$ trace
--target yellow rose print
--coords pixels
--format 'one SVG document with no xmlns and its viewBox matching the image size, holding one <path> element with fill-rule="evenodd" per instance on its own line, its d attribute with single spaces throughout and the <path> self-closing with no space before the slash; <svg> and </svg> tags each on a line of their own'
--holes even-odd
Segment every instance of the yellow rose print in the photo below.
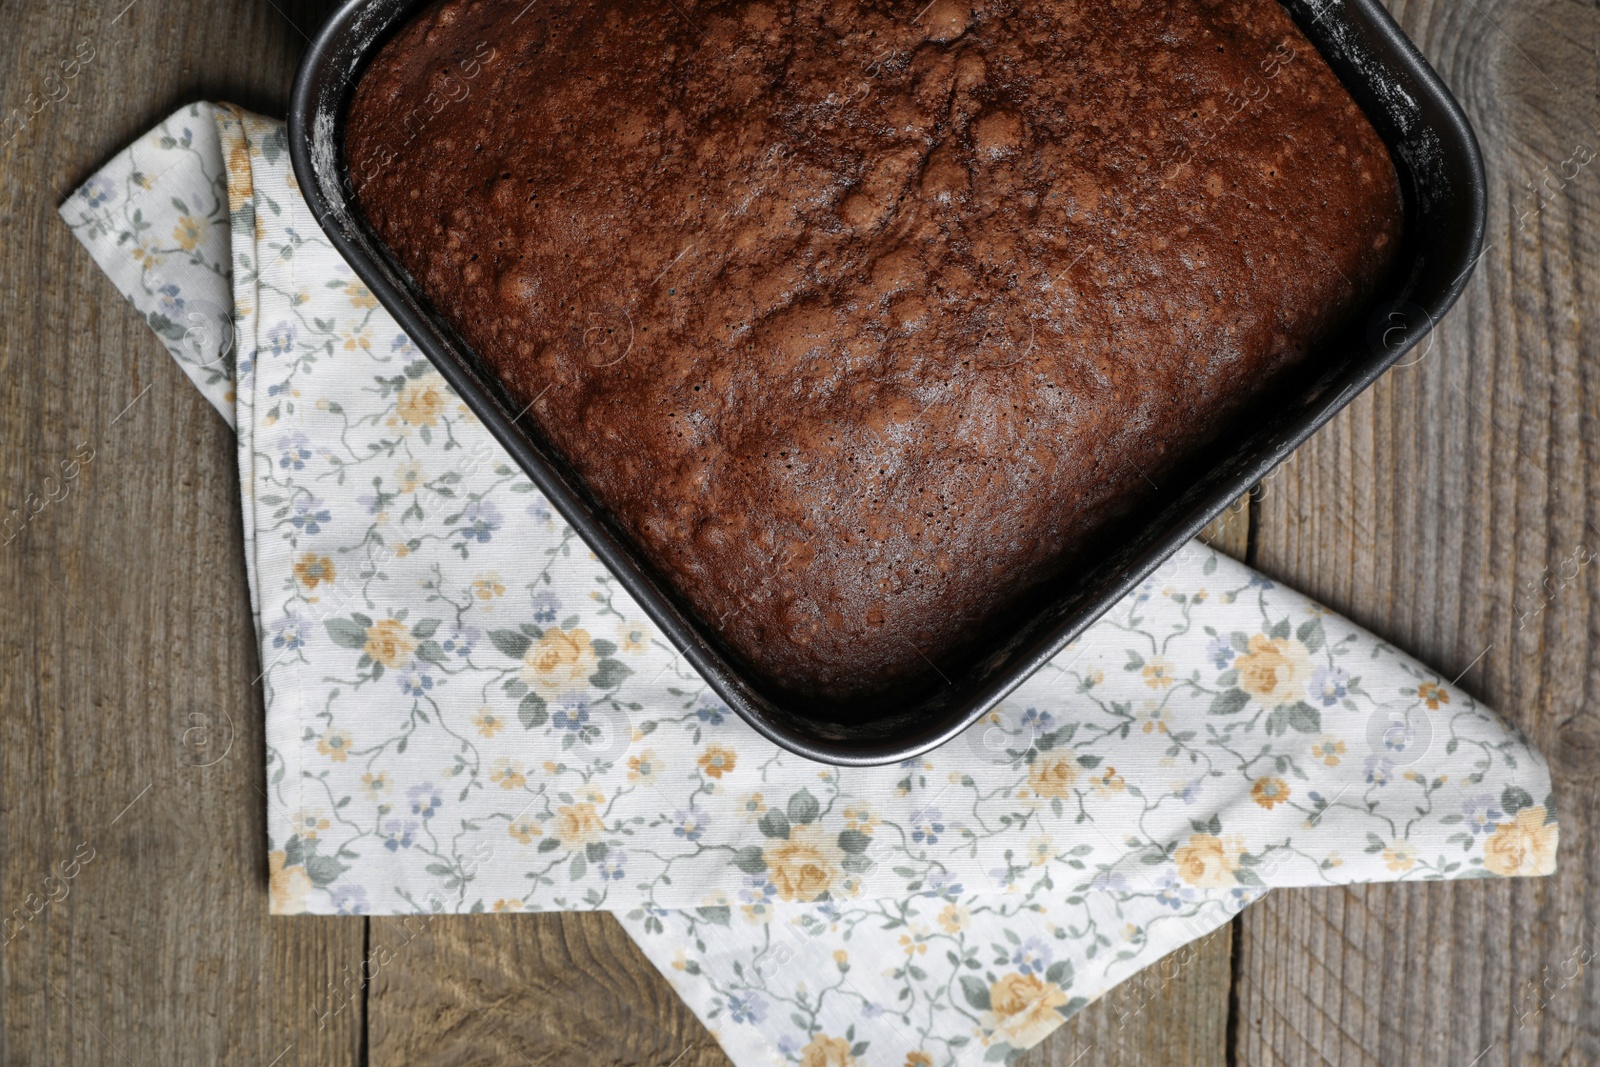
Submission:
<svg viewBox="0 0 1600 1067">
<path fill-rule="evenodd" d="M 1013 973 L 997 980 L 990 988 L 990 1024 L 996 1036 L 1015 1048 L 1030 1048 L 1055 1030 L 1065 1020 L 1055 1009 L 1069 1003 L 1066 995 L 1057 985 L 1030 974 Z"/>
<path fill-rule="evenodd" d="M 579 802 L 558 809 L 555 824 L 556 835 L 565 847 L 571 849 L 598 839 L 605 831 L 605 824 L 591 802 Z"/>
<path fill-rule="evenodd" d="M 854 1067 L 857 1061 L 851 1052 L 851 1046 L 848 1041 L 819 1033 L 800 1052 L 800 1067 Z"/>
<path fill-rule="evenodd" d="M 1506 877 L 1549 874 L 1554 872 L 1559 829 L 1555 823 L 1546 824 L 1547 810 L 1542 806 L 1531 806 L 1518 811 L 1513 821 L 1500 823 L 1492 834 L 1484 841 L 1484 866 L 1494 874 Z"/>
<path fill-rule="evenodd" d="M 306 910 L 307 897 L 312 887 L 310 877 L 303 866 L 286 867 L 286 852 L 282 850 L 269 852 L 269 896 L 271 913 L 277 915 L 299 914 Z"/>
<path fill-rule="evenodd" d="M 1106 795 L 1123 791 L 1126 787 L 1126 779 L 1116 771 L 1115 766 L 1107 765 L 1103 774 L 1091 779 L 1091 783 L 1094 787 L 1097 794 Z"/>
<path fill-rule="evenodd" d="M 1238 868 L 1242 847 L 1235 839 L 1226 840 L 1209 834 L 1194 834 L 1186 844 L 1176 848 L 1173 858 L 1179 877 L 1187 884 L 1200 888 L 1230 888 L 1237 884 L 1234 873 Z"/>
<path fill-rule="evenodd" d="M 1029 787 L 1038 797 L 1065 797 L 1070 795 L 1077 776 L 1077 769 L 1073 761 L 1065 756 L 1041 756 L 1035 760 L 1029 770 Z"/>
<path fill-rule="evenodd" d="M 832 888 L 839 875 L 837 850 L 831 843 L 825 842 L 811 826 L 791 827 L 789 839 L 776 841 L 764 851 L 768 877 L 782 899 L 788 901 L 811 902 Z"/>
<path fill-rule="evenodd" d="M 409 382 L 402 388 L 397 401 L 397 413 L 403 421 L 410 425 L 431 427 L 436 425 L 445 405 L 445 398 L 437 383 L 429 378 L 418 381 Z"/>
<path fill-rule="evenodd" d="M 367 638 L 363 651 L 375 661 L 389 668 L 396 668 L 409 662 L 417 644 L 411 637 L 405 624 L 393 618 L 376 621 L 367 631 Z"/>
<path fill-rule="evenodd" d="M 1238 687 L 1265 705 L 1273 707 L 1303 699 L 1312 670 L 1309 652 L 1301 642 L 1292 638 L 1271 638 L 1259 633 L 1249 638 L 1248 651 L 1235 659 L 1234 667 L 1238 670 Z"/>
<path fill-rule="evenodd" d="M 589 680 L 598 666 L 598 659 L 592 649 L 590 635 L 580 627 L 569 631 L 557 629 L 547 630 L 540 639 L 532 643 L 524 657 L 521 679 L 544 698 L 552 699 L 567 693 L 585 691 L 590 688 Z"/>
</svg>

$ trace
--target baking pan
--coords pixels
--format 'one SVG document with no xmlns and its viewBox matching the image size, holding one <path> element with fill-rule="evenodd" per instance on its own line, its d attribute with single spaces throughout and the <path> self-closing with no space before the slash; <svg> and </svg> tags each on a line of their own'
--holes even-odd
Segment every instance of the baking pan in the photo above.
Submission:
<svg viewBox="0 0 1600 1067">
<path fill-rule="evenodd" d="M 1397 267 L 1384 291 L 1346 333 L 1318 350 L 1253 410 L 1256 414 L 1199 454 L 1116 534 L 981 634 L 977 651 L 938 688 L 906 694 L 869 718 L 832 722 L 794 694 L 769 691 L 725 651 L 715 630 L 694 616 L 587 492 L 580 479 L 544 444 L 539 432 L 359 216 L 342 149 L 344 115 L 367 61 L 427 0 L 350 0 L 322 27 L 297 72 L 288 121 L 293 166 L 306 201 L 336 248 L 534 482 L 708 683 L 749 724 L 777 745 L 813 759 L 842 766 L 883 764 L 913 757 L 957 736 L 1081 633 L 1423 338 L 1460 294 L 1479 256 L 1485 224 L 1485 182 L 1478 144 L 1456 100 L 1376 0 L 1287 0 L 1284 6 L 1351 93 L 1391 150 L 1404 196 L 1405 231 Z"/>
</svg>

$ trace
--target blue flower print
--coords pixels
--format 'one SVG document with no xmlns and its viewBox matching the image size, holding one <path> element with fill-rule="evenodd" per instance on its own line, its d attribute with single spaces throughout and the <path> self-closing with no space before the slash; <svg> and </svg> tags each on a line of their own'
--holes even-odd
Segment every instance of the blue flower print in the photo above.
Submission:
<svg viewBox="0 0 1600 1067">
<path fill-rule="evenodd" d="M 725 704 L 717 697 L 708 693 L 703 693 L 696 699 L 695 714 L 699 720 L 712 726 L 719 726 L 724 722 L 725 714 L 728 710 Z"/>
<path fill-rule="evenodd" d="M 736 1023 L 744 1023 L 757 1024 L 765 1021 L 767 1014 L 767 1004 L 758 994 L 750 993 L 743 996 L 730 996 L 727 1004 L 732 1020 Z"/>
<path fill-rule="evenodd" d="M 602 881 L 620 881 L 624 876 L 624 866 L 627 855 L 620 849 L 610 848 L 602 859 L 596 864 Z"/>
<path fill-rule="evenodd" d="M 276 324 L 269 329 L 265 336 L 263 350 L 265 354 L 275 356 L 286 355 L 293 351 L 297 337 L 295 328 L 292 323 L 285 321 Z"/>
<path fill-rule="evenodd" d="M 1463 814 L 1469 830 L 1473 835 L 1484 834 L 1494 831 L 1504 815 L 1491 795 L 1484 794 L 1468 799 L 1463 808 Z"/>
<path fill-rule="evenodd" d="M 272 647 L 289 651 L 300 649 L 304 644 L 304 629 L 302 620 L 291 612 L 275 625 Z"/>
<path fill-rule="evenodd" d="M 1366 773 L 1366 781 L 1370 784 L 1382 787 L 1388 785 L 1393 779 L 1395 766 L 1391 760 L 1381 755 L 1373 755 L 1366 758 L 1364 765 Z"/>
<path fill-rule="evenodd" d="M 414 663 L 396 674 L 397 682 L 403 694 L 412 697 L 420 697 L 433 688 L 434 682 L 425 665 Z"/>
<path fill-rule="evenodd" d="M 170 319 L 177 319 L 183 314 L 186 304 L 177 285 L 173 284 L 166 284 L 155 291 L 161 295 L 158 301 L 158 309 Z"/>
<path fill-rule="evenodd" d="M 586 702 L 579 698 L 579 702 L 572 706 L 558 708 L 552 717 L 552 725 L 558 729 L 570 731 L 575 733 L 583 730 L 588 724 L 590 720 L 590 713 Z"/>
<path fill-rule="evenodd" d="M 561 609 L 561 600 L 551 591 L 541 591 L 532 597 L 533 618 L 536 623 L 547 624 L 553 622 L 557 617 Z"/>
<path fill-rule="evenodd" d="M 115 185 L 110 178 L 103 174 L 97 174 L 82 186 L 77 194 L 84 199 L 90 208 L 96 208 L 113 200 L 118 193 Z"/>
<path fill-rule="evenodd" d="M 380 834 L 385 848 L 392 852 L 412 847 L 418 826 L 415 820 L 402 820 L 397 818 L 384 821 Z"/>
<path fill-rule="evenodd" d="M 691 842 L 699 841 L 712 821 L 706 814 L 696 811 L 686 812 L 681 810 L 675 813 L 674 824 L 674 834 Z"/>
<path fill-rule="evenodd" d="M 486 544 L 490 542 L 493 534 L 502 524 L 503 518 L 497 507 L 489 499 L 471 501 L 462 513 L 460 533 L 467 540 Z"/>
<path fill-rule="evenodd" d="M 424 782 L 407 790 L 407 798 L 411 806 L 412 813 L 426 819 L 432 817 L 442 805 L 442 796 L 431 782 Z"/>
<path fill-rule="evenodd" d="M 948 871 L 932 871 L 924 879 L 922 895 L 928 897 L 941 897 L 953 901 L 963 895 L 964 887 L 956 874 Z"/>
<path fill-rule="evenodd" d="M 1161 903 L 1175 911 L 1180 910 L 1187 904 L 1193 901 L 1195 897 L 1195 891 L 1179 883 L 1173 875 L 1168 874 L 1161 877 L 1157 899 Z"/>
<path fill-rule="evenodd" d="M 281 436 L 278 443 L 279 457 L 278 466 L 282 469 L 302 470 L 312 455 L 309 438 L 303 433 L 297 431 L 293 433 Z"/>
<path fill-rule="evenodd" d="M 312 536 L 321 533 L 322 524 L 331 521 L 331 514 L 314 495 L 306 494 L 297 499 L 294 504 L 290 522 L 296 530 Z"/>
<path fill-rule="evenodd" d="M 1348 677 L 1341 668 L 1319 667 L 1312 675 L 1309 691 L 1313 698 L 1320 700 L 1324 706 L 1333 706 L 1347 695 Z"/>
<path fill-rule="evenodd" d="M 481 636 L 481 631 L 474 628 L 456 626 L 450 632 L 441 642 L 441 648 L 443 652 L 463 658 L 469 657 Z"/>
<path fill-rule="evenodd" d="M 753 906 L 765 905 L 772 902 L 777 894 L 775 888 L 765 875 L 747 876 L 744 884 L 739 893 L 739 897 L 742 903 Z"/>
<path fill-rule="evenodd" d="M 337 913 L 343 915 L 363 915 L 368 913 L 369 907 L 367 891 L 363 886 L 346 884 L 332 890 L 331 899 Z"/>
<path fill-rule="evenodd" d="M 936 844 L 945 829 L 940 810 L 932 808 L 912 812 L 910 818 L 913 827 L 912 840 L 917 843 Z"/>
<path fill-rule="evenodd" d="M 1033 707 L 1029 707 L 1024 710 L 1020 723 L 1025 732 L 1036 738 L 1050 731 L 1054 724 L 1055 718 L 1050 712 L 1041 710 Z"/>
<path fill-rule="evenodd" d="M 1048 969 L 1052 961 L 1052 955 L 1049 946 L 1039 937 L 1029 937 L 1016 948 L 1012 958 L 1012 963 L 1022 975 L 1042 974 Z"/>
</svg>

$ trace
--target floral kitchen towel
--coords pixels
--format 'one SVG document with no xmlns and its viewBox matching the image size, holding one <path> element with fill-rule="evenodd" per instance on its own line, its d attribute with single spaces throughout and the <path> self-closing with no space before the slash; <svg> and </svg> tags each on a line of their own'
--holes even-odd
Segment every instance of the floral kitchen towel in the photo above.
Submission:
<svg viewBox="0 0 1600 1067">
<path fill-rule="evenodd" d="M 1124 978 L 1220 925 L 1271 886 L 1547 874 L 1554 868 L 1558 826 L 1542 757 L 1473 698 L 1362 629 L 1197 542 L 1188 547 L 969 733 L 931 754 L 887 768 L 841 769 L 804 761 L 763 741 L 727 710 L 505 455 L 326 241 L 295 186 L 282 123 L 201 103 L 181 110 L 106 166 L 61 207 L 63 217 L 208 398 L 237 425 L 247 555 L 266 706 L 270 896 L 274 912 L 612 910 L 738 1064 L 953 1064 L 1012 1058 Z"/>
</svg>

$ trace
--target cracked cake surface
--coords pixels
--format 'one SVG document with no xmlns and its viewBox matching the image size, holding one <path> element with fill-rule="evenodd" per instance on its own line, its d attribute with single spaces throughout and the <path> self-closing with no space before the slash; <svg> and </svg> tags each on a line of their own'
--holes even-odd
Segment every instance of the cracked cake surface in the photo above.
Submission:
<svg viewBox="0 0 1600 1067">
<path fill-rule="evenodd" d="M 1251 399 L 1370 299 L 1397 252 L 1402 217 L 1396 176 L 1382 141 L 1320 57 L 1274 0 L 932 1 L 878 3 L 654 0 L 443 0 L 426 9 L 381 50 L 357 88 L 344 141 L 359 206 L 380 236 L 679 595 L 768 686 L 848 706 L 929 682 L 992 620 L 1138 505 L 1178 462 L 1246 412 Z"/>
</svg>

